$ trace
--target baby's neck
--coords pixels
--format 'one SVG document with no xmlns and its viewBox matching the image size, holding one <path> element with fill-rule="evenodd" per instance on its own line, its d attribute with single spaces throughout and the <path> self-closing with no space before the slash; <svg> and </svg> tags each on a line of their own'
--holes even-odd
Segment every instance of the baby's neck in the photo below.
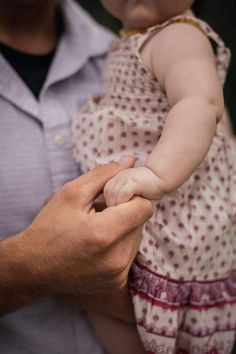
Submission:
<svg viewBox="0 0 236 354">
<path fill-rule="evenodd" d="M 190 9 L 188 10 L 186 10 L 183 14 L 183 15 L 190 16 L 194 16 L 194 14 L 192 10 Z"/>
<path fill-rule="evenodd" d="M 123 22 L 123 29 L 126 30 L 132 30 L 130 31 L 135 30 L 133 31 L 143 29 L 141 26 L 133 28 L 135 27 L 131 26 L 128 22 Z M 178 15 L 187 16 L 194 16 L 193 10 L 189 9 L 184 12 L 184 13 Z M 151 23 L 150 26 L 146 26 L 146 28 L 153 26 L 153 23 Z M 162 24 L 157 22 L 156 25 L 160 24 Z M 167 19 L 164 22 L 169 20 Z"/>
</svg>

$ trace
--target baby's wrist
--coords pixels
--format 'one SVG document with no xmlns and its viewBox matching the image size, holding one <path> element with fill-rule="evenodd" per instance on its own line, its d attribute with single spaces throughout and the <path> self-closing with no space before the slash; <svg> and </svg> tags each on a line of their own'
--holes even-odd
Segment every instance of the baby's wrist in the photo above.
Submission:
<svg viewBox="0 0 236 354">
<path fill-rule="evenodd" d="M 155 185 L 155 189 L 156 193 L 155 199 L 159 199 L 163 198 L 166 193 L 165 185 L 165 181 L 157 174 L 155 170 L 154 170 L 147 164 L 146 163 L 143 167 L 149 171 L 149 173 L 151 173 L 155 179 L 154 181 Z"/>
</svg>

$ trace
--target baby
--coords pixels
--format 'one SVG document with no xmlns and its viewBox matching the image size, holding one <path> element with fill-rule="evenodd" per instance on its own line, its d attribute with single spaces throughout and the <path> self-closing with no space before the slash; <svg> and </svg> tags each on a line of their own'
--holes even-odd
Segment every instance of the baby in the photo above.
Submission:
<svg viewBox="0 0 236 354">
<path fill-rule="evenodd" d="M 126 202 L 136 195 L 153 200 L 155 211 L 154 215 L 144 226 L 143 237 L 137 258 L 132 268 L 130 286 L 135 312 L 138 331 L 145 349 L 144 350 L 133 327 L 106 318 L 92 317 L 92 321 L 102 342 L 110 354 L 170 353 L 195 354 L 229 354 L 233 346 L 236 324 L 236 167 L 235 146 L 225 132 L 221 119 L 224 108 L 222 89 L 229 61 L 229 51 L 216 33 L 204 22 L 194 17 L 190 10 L 193 0 L 103 0 L 104 7 L 123 22 L 122 38 L 114 41 L 111 45 L 103 78 L 103 88 L 100 96 L 92 98 L 74 120 L 73 127 L 76 160 L 84 172 L 98 164 L 120 159 L 131 154 L 137 159 L 135 167 L 123 171 L 110 180 L 105 187 L 104 194 L 108 207 Z"/>
</svg>

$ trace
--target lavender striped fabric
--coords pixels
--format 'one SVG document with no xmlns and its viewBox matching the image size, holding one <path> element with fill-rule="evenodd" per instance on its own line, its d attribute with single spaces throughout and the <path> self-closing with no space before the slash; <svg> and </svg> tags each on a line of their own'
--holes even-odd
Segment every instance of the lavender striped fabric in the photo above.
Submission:
<svg viewBox="0 0 236 354">
<path fill-rule="evenodd" d="M 43 205 L 45 200 L 62 186 L 66 182 L 76 177 L 79 173 L 72 158 L 70 132 L 70 120 L 90 94 L 98 92 L 100 87 L 100 74 L 105 54 L 112 35 L 94 22 L 88 15 L 71 0 L 63 0 L 59 2 L 64 14 L 65 31 L 59 43 L 57 51 L 38 102 L 26 86 L 0 54 L 0 240 L 19 232 L 26 227 L 34 218 Z M 85 316 L 70 306 L 60 304 L 52 298 L 45 298 L 32 305 L 8 315 L 0 319 L 0 354 L 101 354 L 103 351 L 93 335 Z"/>
</svg>

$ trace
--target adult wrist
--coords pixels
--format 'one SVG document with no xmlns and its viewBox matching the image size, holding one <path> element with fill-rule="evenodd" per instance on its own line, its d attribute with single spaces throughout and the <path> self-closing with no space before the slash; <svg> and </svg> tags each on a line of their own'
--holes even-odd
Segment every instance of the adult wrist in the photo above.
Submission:
<svg viewBox="0 0 236 354">
<path fill-rule="evenodd" d="M 48 294 L 45 284 L 42 284 L 38 278 L 37 280 L 37 272 L 34 266 L 35 262 L 32 259 L 30 253 L 27 253 L 27 248 L 24 247 L 24 232 L 21 233 L 6 239 L 0 243 L 0 311 L 5 308 L 10 310 L 31 303 L 39 298 Z"/>
</svg>

